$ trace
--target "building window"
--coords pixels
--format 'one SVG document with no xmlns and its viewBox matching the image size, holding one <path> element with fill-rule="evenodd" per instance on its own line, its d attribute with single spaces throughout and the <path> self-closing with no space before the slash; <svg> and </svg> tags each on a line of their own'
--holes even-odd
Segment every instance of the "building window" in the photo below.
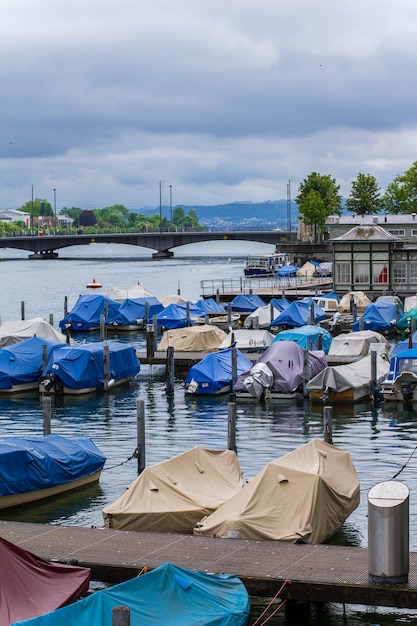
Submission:
<svg viewBox="0 0 417 626">
<path fill-rule="evenodd" d="M 351 267 L 349 263 L 336 263 L 336 282 L 339 284 L 351 284 Z"/>
<path fill-rule="evenodd" d="M 411 236 L 416 237 L 417 237 L 417 229 L 413 229 L 415 228 L 411 229 Z"/>
<path fill-rule="evenodd" d="M 393 264 L 393 280 L 394 284 L 406 283 L 406 263 L 399 263 L 397 262 Z"/>
<path fill-rule="evenodd" d="M 388 283 L 388 269 L 386 264 L 382 263 L 374 263 L 373 266 L 373 283 L 383 284 Z"/>
<path fill-rule="evenodd" d="M 354 263 L 354 280 L 355 284 L 369 284 L 369 264 L 365 263 Z"/>
<path fill-rule="evenodd" d="M 415 262 L 410 262 L 409 265 L 409 270 L 410 274 L 409 279 L 411 283 L 417 283 L 417 263 Z"/>
<path fill-rule="evenodd" d="M 392 234 L 393 235 L 400 237 L 404 237 L 405 235 L 405 229 L 401 229 L 400 228 L 396 229 L 388 229 L 388 232 Z"/>
</svg>

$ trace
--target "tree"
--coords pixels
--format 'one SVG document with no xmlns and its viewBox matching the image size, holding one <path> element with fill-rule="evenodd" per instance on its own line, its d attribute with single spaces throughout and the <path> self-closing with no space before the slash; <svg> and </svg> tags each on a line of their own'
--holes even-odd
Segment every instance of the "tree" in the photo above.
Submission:
<svg viewBox="0 0 417 626">
<path fill-rule="evenodd" d="M 185 213 L 183 208 L 179 206 L 178 206 L 173 209 L 173 224 L 180 226 L 182 221 L 185 217 Z"/>
<path fill-rule="evenodd" d="M 79 226 L 83 226 L 87 227 L 96 225 L 97 221 L 94 211 L 90 210 L 85 210 L 79 215 L 78 224 Z"/>
<path fill-rule="evenodd" d="M 299 192 L 295 200 L 298 206 L 299 217 L 306 225 L 314 228 L 315 235 L 325 233 L 325 223 L 328 216 L 334 214 L 341 215 L 341 196 L 339 195 L 340 185 L 328 175 L 322 175 L 313 171 L 299 186 Z"/>
<path fill-rule="evenodd" d="M 83 212 L 82 209 L 75 207 L 68 208 L 64 206 L 60 212 L 60 214 L 67 215 L 72 219 L 74 224 L 78 224 L 78 221 L 81 214 Z"/>
<path fill-rule="evenodd" d="M 352 183 L 352 188 L 350 196 L 346 201 L 346 208 L 354 213 L 358 215 L 370 215 L 381 212 L 383 205 L 383 201 L 380 192 L 380 188 L 375 177 L 371 175 L 367 175 L 359 173 L 357 177 Z"/>
<path fill-rule="evenodd" d="M 417 160 L 412 166 L 401 175 L 397 176 L 392 183 L 388 185 L 385 193 L 383 199 L 384 208 L 387 213 L 417 213 Z"/>
<path fill-rule="evenodd" d="M 36 198 L 36 199 L 28 201 L 17 210 L 25 212 L 35 217 L 44 216 L 52 216 L 54 215 L 51 204 L 45 199 Z"/>
</svg>

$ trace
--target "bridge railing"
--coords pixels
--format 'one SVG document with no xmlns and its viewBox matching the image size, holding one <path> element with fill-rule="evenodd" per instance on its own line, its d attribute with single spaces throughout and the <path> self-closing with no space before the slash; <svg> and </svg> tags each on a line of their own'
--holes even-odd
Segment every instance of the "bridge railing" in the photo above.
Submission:
<svg viewBox="0 0 417 626">
<path fill-rule="evenodd" d="M 221 294 L 240 292 L 246 294 L 260 290 L 264 290 L 272 294 L 276 289 L 277 295 L 281 295 L 283 290 L 287 289 L 292 291 L 298 289 L 302 290 L 308 288 L 321 290 L 319 289 L 324 286 L 328 288 L 331 282 L 331 278 L 310 277 L 306 276 L 286 277 L 271 276 L 269 277 L 247 277 L 224 279 L 211 279 L 200 281 L 201 295 L 204 297 L 212 296 L 218 293 Z"/>
</svg>

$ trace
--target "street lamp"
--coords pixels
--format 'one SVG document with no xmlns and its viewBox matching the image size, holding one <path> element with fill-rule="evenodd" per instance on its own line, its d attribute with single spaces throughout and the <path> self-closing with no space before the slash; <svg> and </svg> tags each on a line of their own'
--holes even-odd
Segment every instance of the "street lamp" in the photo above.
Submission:
<svg viewBox="0 0 417 626">
<path fill-rule="evenodd" d="M 54 195 L 54 217 L 55 235 L 56 233 L 57 222 L 56 211 L 56 190 L 55 188 L 53 189 Z"/>
<path fill-rule="evenodd" d="M 32 185 L 31 188 L 31 232 L 32 236 L 34 233 L 34 185 Z"/>
<path fill-rule="evenodd" d="M 172 228 L 172 185 L 170 185 L 170 231 Z"/>
<path fill-rule="evenodd" d="M 160 180 L 159 185 L 160 204 L 160 223 L 159 228 L 160 234 L 162 231 L 162 184 Z"/>
</svg>

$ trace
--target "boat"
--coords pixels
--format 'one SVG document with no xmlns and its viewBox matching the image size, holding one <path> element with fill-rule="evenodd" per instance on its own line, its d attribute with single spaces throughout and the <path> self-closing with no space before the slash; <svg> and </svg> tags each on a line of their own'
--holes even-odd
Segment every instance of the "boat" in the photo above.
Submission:
<svg viewBox="0 0 417 626">
<path fill-rule="evenodd" d="M 277 270 L 283 266 L 289 263 L 288 253 L 277 252 L 271 254 L 251 255 L 247 257 L 244 271 L 244 275 L 248 277 L 271 276 L 275 275 Z"/>
<path fill-rule="evenodd" d="M 0 437 L 0 510 L 8 509 L 53 497 L 98 481 L 106 459 L 91 439 L 83 437 L 66 438 L 58 435 L 47 435 L 39 438 Z"/>
<path fill-rule="evenodd" d="M 74 332 L 94 331 L 100 329 L 101 320 L 103 316 L 103 323 L 105 318 L 114 315 L 120 306 L 120 303 L 112 300 L 106 296 L 99 294 L 84 294 L 79 296 L 74 306 L 71 310 L 59 323 L 59 328 Z"/>
<path fill-rule="evenodd" d="M 357 313 L 363 313 L 368 305 L 372 302 L 367 295 L 362 291 L 352 291 L 343 295 L 340 300 L 339 304 L 338 309 L 340 313 L 353 313 L 353 306 L 355 306 Z"/>
<path fill-rule="evenodd" d="M 376 351 L 389 357 L 391 349 L 391 345 L 386 337 L 377 331 L 366 330 L 343 333 L 333 337 L 328 353 L 328 361 L 336 364 L 336 360 L 340 363 L 356 360 L 367 355 L 372 351 Z"/>
<path fill-rule="evenodd" d="M 181 302 L 177 304 L 170 304 L 156 315 L 156 323 L 158 327 L 166 329 L 184 328 L 185 327 L 193 324 L 193 318 L 197 318 L 199 320 L 201 317 L 201 309 L 197 307 L 194 303 L 188 301 L 184 302 Z"/>
<path fill-rule="evenodd" d="M 226 314 L 214 316 L 209 317 L 208 323 L 216 326 L 222 330 L 227 331 L 233 330 L 238 328 L 241 316 L 240 313 L 232 313 L 231 311 Z"/>
<path fill-rule="evenodd" d="M 233 345 L 243 353 L 264 352 L 271 344 L 274 340 L 275 336 L 266 329 L 251 329 L 241 328 L 233 331 L 227 334 L 219 347 L 220 350 L 227 348 Z"/>
<path fill-rule="evenodd" d="M 316 544 L 324 542 L 339 529 L 347 518 L 359 506 L 360 496 L 360 487 L 358 477 L 349 453 L 334 446 L 317 439 L 313 439 L 301 447 L 281 457 L 266 464 L 257 475 L 246 483 L 242 490 L 228 500 L 213 513 L 200 521 L 193 530 L 194 535 L 212 536 L 245 540 L 272 540 Z"/>
<path fill-rule="evenodd" d="M 0 536 L 0 558 L 2 565 L 0 576 L 1 597 L 0 608 L 0 624 L 7 626 L 12 623 L 33 618 L 53 611 L 77 600 L 88 592 L 91 572 L 88 568 L 71 565 L 49 562 Z"/>
<path fill-rule="evenodd" d="M 91 282 L 87 283 L 86 288 L 91 289 L 97 289 L 102 288 L 102 284 L 95 280 L 97 279 L 93 278 Z"/>
<path fill-rule="evenodd" d="M 338 299 L 324 295 L 321 296 L 313 296 L 312 300 L 313 299 L 319 307 L 323 309 L 326 314 L 327 319 L 331 317 L 336 313 L 338 313 L 338 303 L 339 305 Z"/>
<path fill-rule="evenodd" d="M 145 468 L 141 473 L 114 502 L 103 508 L 102 513 L 106 528 L 112 528 L 126 531 L 185 533 L 192 534 L 195 524 L 205 516 L 211 513 L 243 487 L 243 477 L 237 455 L 233 450 L 210 450 L 197 446 L 185 452 L 162 462 Z"/>
<path fill-rule="evenodd" d="M 384 301 L 378 302 L 377 301 L 369 304 L 359 319 L 356 320 L 352 325 L 352 331 L 363 330 L 373 330 L 382 333 L 389 333 L 395 331 L 397 321 L 403 314 L 402 308 L 400 309 L 398 303 Z"/>
<path fill-rule="evenodd" d="M 42 394 L 82 394 L 100 391 L 107 391 L 111 388 L 126 383 L 137 375 L 140 370 L 140 363 L 137 357 L 135 348 L 127 343 L 114 341 L 88 343 L 72 346 L 63 346 L 61 350 L 55 351 L 52 355 L 42 373 L 39 389 Z"/>
<path fill-rule="evenodd" d="M 410 333 L 414 333 L 416 329 L 417 323 L 417 306 L 415 306 L 402 315 L 396 322 L 395 325 L 396 330 L 404 337 Z"/>
<path fill-rule="evenodd" d="M 272 322 L 291 302 L 284 298 L 278 299 L 272 298 L 269 304 L 260 307 L 248 315 L 246 317 L 243 323 L 244 328 L 249 328 L 259 329 L 265 328 L 270 329 Z"/>
<path fill-rule="evenodd" d="M 55 349 L 65 349 L 67 344 L 57 341 L 52 341 L 34 336 L 30 338 L 0 349 L 0 395 L 7 394 L 12 394 L 38 390 L 43 368 Z"/>
<path fill-rule="evenodd" d="M 238 376 L 251 367 L 251 361 L 239 350 L 235 348 L 227 348 L 206 355 L 200 362 L 192 366 L 189 370 L 184 381 L 185 394 L 195 396 L 205 396 L 209 395 L 216 396 L 230 392 L 232 383 L 233 371 L 233 351 L 235 351 L 236 357 L 236 376 Z"/>
<path fill-rule="evenodd" d="M 271 344 L 253 365 L 239 376 L 234 387 L 236 402 L 268 400 L 287 400 L 301 398 L 303 394 L 303 388 L 307 380 L 325 368 L 327 364 L 323 351 L 306 351 L 293 341 L 278 341 Z"/>
<path fill-rule="evenodd" d="M 250 598 L 242 581 L 234 575 L 201 573 L 176 566 L 170 563 L 164 563 L 154 569 L 145 572 L 127 581 L 97 591 L 74 603 L 47 614 L 18 623 L 22 626 L 96 626 L 110 626 L 114 623 L 125 623 L 114 609 L 124 607 L 129 609 L 129 623 L 140 625 L 155 626 L 159 625 L 204 626 L 226 625 L 245 626 L 249 615 L 250 605 Z"/>
<path fill-rule="evenodd" d="M 326 314 L 320 306 L 311 298 L 307 298 L 302 300 L 295 300 L 278 315 L 271 323 L 272 328 L 276 327 L 291 328 L 302 326 L 307 324 L 318 323 L 326 319 Z"/>
<path fill-rule="evenodd" d="M 43 338 L 52 341 L 65 343 L 68 339 L 61 331 L 56 329 L 49 323 L 39 316 L 28 320 L 12 320 L 6 321 L 0 325 L 0 348 L 7 347 L 35 336 L 39 338 Z"/>
<path fill-rule="evenodd" d="M 107 295 L 110 299 L 121 303 L 128 299 L 147 298 L 154 295 L 140 285 L 139 282 L 128 288 L 124 288 L 112 287 L 108 289 Z"/>
<path fill-rule="evenodd" d="M 249 314 L 252 313 L 259 308 L 266 306 L 266 302 L 256 294 L 239 294 L 231 301 L 231 308 L 232 312 L 241 314 L 245 313 Z"/>
<path fill-rule="evenodd" d="M 161 339 L 157 347 L 157 351 L 166 351 L 170 347 L 179 352 L 201 352 L 203 357 L 206 353 L 213 352 L 218 350 L 222 342 L 227 337 L 227 333 L 214 325 L 205 324 L 203 325 L 195 325 L 183 328 L 175 329 L 168 329 L 163 332 Z"/>
<path fill-rule="evenodd" d="M 107 316 L 104 322 L 108 330 L 127 331 L 131 331 L 144 329 L 148 323 L 152 323 L 153 317 L 162 311 L 164 307 L 155 296 L 140 298 L 129 298 L 123 301 L 118 309 L 111 315 Z"/>
<path fill-rule="evenodd" d="M 333 338 L 329 331 L 319 326 L 308 324 L 306 325 L 281 331 L 274 337 L 273 342 L 284 341 L 293 341 L 303 348 L 311 351 L 322 350 L 327 354 L 329 351 Z"/>
<path fill-rule="evenodd" d="M 369 399 L 379 398 L 380 394 L 378 390 L 374 388 L 374 383 L 378 387 L 387 376 L 389 369 L 389 362 L 385 357 L 377 353 L 375 379 L 372 370 L 372 354 L 367 355 L 356 361 L 339 365 L 330 365 L 307 382 L 307 389 L 312 402 L 336 402 L 353 403 Z"/>
<path fill-rule="evenodd" d="M 384 400 L 390 402 L 417 402 L 417 348 L 407 348 L 396 354 L 390 359 L 389 370 L 385 378 L 382 382 L 380 388 Z"/>
</svg>

